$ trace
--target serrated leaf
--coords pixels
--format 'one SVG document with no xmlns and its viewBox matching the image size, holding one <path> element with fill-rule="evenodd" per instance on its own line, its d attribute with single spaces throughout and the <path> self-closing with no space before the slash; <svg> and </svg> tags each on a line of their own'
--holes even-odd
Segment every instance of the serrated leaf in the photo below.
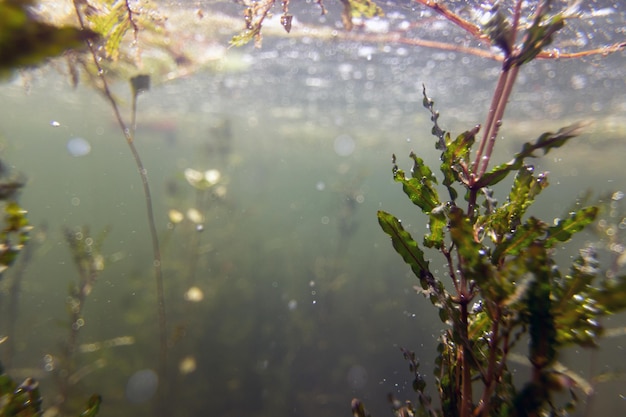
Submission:
<svg viewBox="0 0 626 417">
<path fill-rule="evenodd" d="M 229 42 L 231 46 L 240 47 L 245 45 L 254 39 L 260 32 L 260 28 L 257 30 L 252 30 L 246 29 L 242 31 L 242 32 L 238 34 L 233 36 Z"/>
<path fill-rule="evenodd" d="M 529 248 L 526 258 L 528 270 L 534 274 L 534 279 L 530 284 L 528 292 L 528 316 L 530 341 L 529 348 L 529 359 L 535 368 L 542 369 L 548 366 L 556 359 L 557 333 L 552 312 L 551 289 L 551 263 L 543 246 L 538 242 Z"/>
<path fill-rule="evenodd" d="M 512 52 L 512 33 L 510 24 L 508 20 L 500 10 L 499 7 L 499 3 L 495 3 L 488 12 L 486 21 L 483 26 L 483 30 L 490 39 L 492 44 L 496 45 L 502 49 L 507 56 Z"/>
<path fill-rule="evenodd" d="M 470 156 L 471 149 L 475 141 L 475 137 L 479 129 L 477 126 L 473 129 L 462 133 L 453 141 L 448 141 L 441 158 L 442 162 L 440 168 L 444 176 L 443 184 L 448 188 L 452 201 L 456 200 L 457 194 L 455 189 L 450 186 L 456 182 L 464 182 L 464 178 L 459 175 L 463 170 L 462 166 L 467 166 Z"/>
<path fill-rule="evenodd" d="M 595 289 L 591 292 L 591 296 L 596 300 L 598 304 L 602 306 L 602 315 L 614 314 L 626 309 L 626 276 L 622 275 L 610 281 L 607 281 L 601 288 Z"/>
<path fill-rule="evenodd" d="M 568 241 L 572 236 L 574 234 L 578 232 L 595 220 L 599 210 L 598 207 L 593 206 L 591 207 L 586 207 L 570 214 L 571 215 L 567 219 L 559 220 L 556 225 L 549 228 L 545 242 L 546 247 L 551 247 L 560 242 Z"/>
<path fill-rule="evenodd" d="M 482 176 L 476 185 L 477 188 L 488 187 L 495 185 L 504 179 L 510 172 L 518 170 L 522 167 L 526 158 L 535 157 L 534 151 L 541 149 L 544 155 L 548 153 L 551 149 L 560 147 L 570 139 L 579 135 L 584 127 L 587 126 L 587 122 L 579 122 L 560 129 L 557 133 L 548 132 L 543 134 L 533 143 L 528 142 L 524 144 L 521 151 L 515 155 L 513 160 L 495 167 L 489 172 Z"/>
<path fill-rule="evenodd" d="M 402 183 L 405 194 L 409 197 L 412 202 L 421 208 L 424 213 L 429 213 L 436 207 L 440 205 L 438 194 L 434 186 L 436 179 L 431 170 L 424 164 L 422 159 L 412 153 L 410 155 L 414 162 L 411 177 L 407 178 L 403 170 L 394 165 L 393 172 L 395 181 Z"/>
<path fill-rule="evenodd" d="M 121 42 L 124 36 L 131 27 L 130 19 L 126 3 L 120 0 L 107 0 L 102 6 L 101 10 L 86 14 L 86 16 L 91 28 L 105 39 L 104 49 L 107 57 L 115 61 L 118 59 Z"/>
<path fill-rule="evenodd" d="M 427 276 L 432 276 L 429 270 L 429 263 L 425 260 L 423 251 L 419 248 L 417 243 L 407 231 L 403 227 L 400 221 L 395 216 L 383 211 L 378 211 L 378 220 L 380 225 L 384 232 L 388 234 L 391 238 L 393 247 L 396 251 L 411 268 L 415 275 L 419 278 L 423 288 L 425 289 L 429 287 L 429 283 L 425 280 Z"/>
<path fill-rule="evenodd" d="M 449 212 L 449 231 L 451 239 L 463 259 L 462 267 L 466 276 L 470 276 L 480 284 L 489 281 L 493 275 L 493 271 L 489 262 L 488 253 L 481 243 L 476 241 L 473 227 L 471 221 L 460 208 L 453 206 Z"/>
<path fill-rule="evenodd" d="M 526 211 L 534 201 L 536 196 L 544 189 L 548 186 L 547 177 L 542 173 L 537 176 L 534 175 L 534 168 L 530 166 L 523 166 L 518 172 L 508 197 L 509 207 L 510 207 L 509 214 L 512 218 L 511 223 L 519 222 Z"/>
<path fill-rule="evenodd" d="M 424 244 L 426 247 L 439 249 L 443 246 L 444 238 L 444 232 L 447 226 L 446 207 L 443 205 L 432 210 L 429 214 L 429 229 L 430 233 L 426 234 L 424 238 Z"/>
<path fill-rule="evenodd" d="M 543 222 L 531 216 L 525 223 L 515 229 L 513 233 L 504 235 L 505 237 L 502 241 L 497 244 L 492 255 L 492 263 L 497 264 L 507 256 L 516 256 L 529 247 L 534 242 L 545 236 L 547 225 Z"/>
<path fill-rule="evenodd" d="M 432 135 L 436 136 L 438 138 L 438 142 L 436 144 L 436 149 L 443 151 L 445 150 L 450 137 L 449 133 L 440 128 L 438 124 L 439 112 L 434 109 L 434 101 L 426 95 L 426 88 L 423 84 L 423 106 L 430 112 L 431 116 L 431 121 L 433 122 L 433 126 L 431 130 Z"/>
<path fill-rule="evenodd" d="M 503 241 L 504 238 L 511 239 L 520 225 L 522 218 L 529 206 L 533 203 L 535 198 L 548 184 L 546 176 L 542 174 L 535 176 L 533 167 L 527 166 L 522 166 L 518 171 L 508 196 L 506 203 L 499 207 L 493 212 L 482 217 L 479 222 L 483 224 L 486 232 L 496 244 L 501 246 L 494 253 L 495 259 L 499 258 L 501 253 L 506 248 L 500 245 L 507 243 Z M 527 233 L 528 229 L 522 233 Z"/>
<path fill-rule="evenodd" d="M 565 26 L 565 18 L 561 13 L 548 18 L 543 14 L 538 14 L 535 18 L 532 25 L 526 32 L 521 52 L 515 58 L 514 65 L 521 65 L 531 61 L 546 47 L 552 42 L 554 34 Z M 547 7 L 539 7 L 545 14 L 550 9 Z"/>
<path fill-rule="evenodd" d="M 14 201 L 9 201 L 4 208 L 5 215 L 4 218 L 4 227 L 0 232 L 0 275 L 12 265 L 28 240 L 32 226 L 30 226 L 26 216 L 27 212 L 23 209 Z"/>
</svg>

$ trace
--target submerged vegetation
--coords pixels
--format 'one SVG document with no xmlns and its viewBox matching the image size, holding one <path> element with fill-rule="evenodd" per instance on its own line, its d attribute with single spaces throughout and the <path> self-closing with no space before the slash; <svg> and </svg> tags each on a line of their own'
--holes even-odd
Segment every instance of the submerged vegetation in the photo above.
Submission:
<svg viewBox="0 0 626 417">
<path fill-rule="evenodd" d="M 503 52 L 502 67 L 486 122 L 453 138 L 439 126 L 439 114 L 424 87 L 423 104 L 431 114 L 432 134 L 437 137 L 436 148 L 440 151 L 442 182 L 449 197 L 439 197 L 437 177 L 418 155 L 411 153 L 413 163 L 409 176 L 393 162 L 393 175 L 411 201 L 427 216 L 429 232 L 419 245 L 396 217 L 384 211 L 377 212 L 380 226 L 391 238 L 392 244 L 420 281 L 415 291 L 424 295 L 439 311 L 440 320 L 448 327 L 440 337 L 434 373 L 440 404 L 433 404 L 414 352 L 402 351 L 414 378 L 413 387 L 418 396 L 418 404 L 390 399 L 398 416 L 424 415 L 437 416 L 513 416 L 568 415 L 578 404 L 578 391 L 588 394 L 587 385 L 557 362 L 559 353 L 569 346 L 596 347 L 604 329 L 601 318 L 626 309 L 626 275 L 604 276 L 592 247 L 583 249 L 567 271 L 562 271 L 554 257 L 556 248 L 595 220 L 599 210 L 596 206 L 578 207 L 553 225 L 526 214 L 538 195 L 549 185 L 547 173 L 536 173 L 530 160 L 562 146 L 579 134 L 583 127 L 580 123 L 540 135 L 536 141 L 525 143 L 511 161 L 490 168 L 492 153 L 519 68 L 539 56 L 570 17 L 571 10 L 553 11 L 549 1 L 537 1 L 529 28 L 521 27 L 522 1 L 517 1 L 510 17 L 496 5 L 488 12 L 482 32 Z M 528 381 L 518 381 L 512 373 L 509 356 L 521 342 L 528 342 L 527 358 L 532 370 Z M 424 249 L 437 250 L 445 260 L 452 289 L 446 286 L 446 282 L 431 271 Z M 499 205 L 491 188 L 510 176 L 515 176 L 505 202 Z M 554 394 L 566 390 L 572 398 L 563 405 L 556 402 Z M 354 416 L 363 417 L 367 415 L 362 404 L 356 399 L 353 404 Z M 477 152 L 471 151 L 482 129 Z"/>
<path fill-rule="evenodd" d="M 613 193 L 609 219 L 599 222 L 596 231 L 613 239 L 606 246 L 613 255 L 606 274 L 594 245 L 585 246 L 571 264 L 563 267 L 557 259 L 558 249 L 602 215 L 601 206 L 575 203 L 568 215 L 552 223 L 528 214 L 537 197 L 548 187 L 548 174 L 536 171 L 531 160 L 566 145 L 586 128 L 586 123 L 575 123 L 525 143 L 509 162 L 493 166 L 494 149 L 520 68 L 537 59 L 575 58 L 604 55 L 625 49 L 625 42 L 573 52 L 561 52 L 549 47 L 571 20 L 577 19 L 577 3 L 561 9 L 549 0 L 501 2 L 463 16 L 440 2 L 415 0 L 414 4 L 432 11 L 468 33 L 480 46 L 453 44 L 444 39 L 415 39 L 396 33 L 364 33 L 358 30 L 365 20 L 384 16 L 384 9 L 372 0 L 340 0 L 342 32 L 316 29 L 306 33 L 313 38 L 422 46 L 493 59 L 502 64 L 486 121 L 454 137 L 440 125 L 440 115 L 424 86 L 420 96 L 432 122 L 431 130 L 440 159 L 438 177 L 418 153 L 410 153 L 411 172 L 402 170 L 393 155 L 393 178 L 422 213 L 429 230 L 419 243 L 399 218 L 383 210 L 378 211 L 378 223 L 420 283 L 414 289 L 430 301 L 442 323 L 432 377 L 421 373 L 419 356 L 407 348 L 400 350 L 408 364 L 417 403 L 399 401 L 393 393 L 388 396 L 394 415 L 443 417 L 567 415 L 578 406 L 580 394 L 592 396 L 593 383 L 564 367 L 559 354 L 571 346 L 595 348 L 606 333 L 603 318 L 626 309 L 626 277 L 619 270 L 626 263 L 619 233 L 623 217 L 614 213 L 621 196 Z M 198 314 L 193 305 L 207 298 L 217 304 L 222 297 L 217 288 L 250 306 L 253 291 L 228 276 L 251 253 L 233 244 L 235 256 L 216 265 L 217 276 L 205 295 L 199 278 L 216 258 L 213 233 L 210 240 L 199 233 L 220 220 L 216 213 L 230 204 L 226 196 L 227 178 L 212 165 L 205 172 L 189 168 L 180 171 L 193 193 L 186 215 L 180 211 L 180 196 L 173 185 L 168 231 L 160 231 L 147 170 L 137 146 L 137 109 L 139 98 L 155 84 L 200 69 L 206 58 L 173 45 L 162 7 L 149 2 L 137 3 L 126 0 L 73 0 L 60 16 L 32 1 L 0 0 L 0 76 L 40 64 L 62 54 L 72 86 L 86 83 L 100 93 L 112 109 L 117 127 L 133 158 L 141 183 L 151 251 L 151 262 L 156 332 L 158 353 L 153 368 L 133 374 L 140 390 L 137 402 L 153 400 L 151 415 L 169 415 L 189 406 L 188 414 L 200 414 L 191 403 L 207 393 L 183 380 L 199 366 L 189 346 L 199 342 L 198 332 L 219 335 L 230 343 L 230 359 L 241 362 L 222 386 L 211 388 L 217 397 L 233 391 L 255 392 L 252 398 L 239 396 L 237 412 L 253 414 L 257 403 L 265 401 L 278 409 L 291 411 L 289 398 L 267 399 L 261 382 L 247 378 L 251 368 L 255 377 L 267 371 L 269 360 L 244 357 L 245 336 L 270 341 L 267 356 L 285 368 L 302 368 L 313 374 L 316 365 L 297 364 L 296 348 L 306 351 L 315 345 L 309 333 L 315 325 L 301 317 L 298 325 L 280 325 L 286 346 L 277 346 L 276 337 L 265 325 L 256 329 L 250 320 L 193 327 L 169 322 L 166 316 L 167 274 L 176 275 L 189 305 L 169 307 L 185 315 Z M 86 302 L 106 262 L 101 250 L 107 230 L 95 239 L 87 227 L 63 230 L 78 275 L 67 293 L 68 333 L 59 353 L 49 364 L 58 392 L 52 403 L 58 415 L 96 416 L 103 399 L 96 393 L 86 403 L 77 383 L 104 362 L 99 360 L 83 366 L 78 359 Z M 282 36 L 296 35 L 298 23 L 290 10 L 294 1 L 241 0 L 244 28 L 235 36 L 242 19 L 212 18 L 198 8 L 197 20 L 208 19 L 217 33 L 227 27 L 231 47 L 253 43 L 258 48 L 273 12 L 279 10 Z M 0 182 L 5 219 L 0 235 L 0 281 L 22 252 L 32 229 L 16 197 L 25 182 L 12 177 Z M 308 275 L 326 278 L 327 287 L 340 287 L 342 262 L 363 223 L 355 218 L 362 195 L 355 191 L 362 178 L 342 194 L 337 223 L 340 237 L 332 261 L 315 259 L 316 268 L 328 271 Z M 0 416 L 41 416 L 43 405 L 38 383 L 30 376 L 19 385 L 0 368 Z M 229 119 L 212 127 L 218 143 L 206 145 L 220 164 L 230 157 L 232 133 Z M 287 393 L 292 385 L 290 369 L 278 369 L 267 378 Z M 130 97 L 129 114 L 124 117 L 122 101 L 113 90 L 114 82 L 123 79 Z M 512 363 L 522 361 L 530 370 L 527 380 L 514 375 Z M 357 417 L 369 416 L 364 404 L 354 398 L 351 412 Z M 217 356 L 202 371 L 208 374 L 226 367 Z M 431 268 L 430 252 L 444 260 L 445 273 Z M 504 202 L 498 203 L 493 187 L 510 185 Z M 331 293 L 310 278 L 311 295 Z M 89 344 L 93 348 L 131 344 L 121 340 Z M 290 313 L 302 315 L 294 298 L 286 301 Z M 317 0 L 310 5 L 326 15 L 327 3 Z M 270 267 L 254 260 L 251 274 Z M 2 331 L 13 345 L 15 335 L 10 326 Z M 308 276 L 294 260 L 291 273 Z M 18 297 L 20 280 L 16 279 L 10 295 Z M 173 370 L 172 357 L 180 358 L 177 376 Z M 273 307 L 254 305 L 253 311 L 267 311 Z M 185 248 L 176 248 L 175 231 Z M 334 307 L 327 296 L 326 314 Z M 210 307 L 200 312 L 209 315 L 215 312 Z M 228 229 L 218 237 L 231 237 Z M 529 345 L 524 358 L 518 353 Z M 321 327 L 331 319 L 322 316 Z M 435 389 L 427 389 L 432 378 Z"/>
</svg>

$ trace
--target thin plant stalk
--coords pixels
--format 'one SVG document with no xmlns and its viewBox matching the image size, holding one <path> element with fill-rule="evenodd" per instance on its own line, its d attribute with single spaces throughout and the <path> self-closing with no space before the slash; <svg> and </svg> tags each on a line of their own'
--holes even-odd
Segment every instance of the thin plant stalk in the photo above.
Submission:
<svg viewBox="0 0 626 417">
<path fill-rule="evenodd" d="M 157 312 L 159 327 L 159 378 L 161 382 L 159 386 L 162 391 L 167 378 L 167 343 L 166 314 L 160 245 L 155 222 L 150 188 L 147 173 L 133 140 L 133 133 L 123 120 L 118 106 L 111 92 L 102 67 L 99 62 L 93 42 L 87 39 L 86 43 L 92 57 L 102 84 L 104 95 L 111 105 L 118 123 L 133 157 L 142 183 L 148 224 L 150 232 L 153 251 L 153 264 L 157 296 Z M 81 28 L 86 28 L 78 0 L 74 0 L 73 3 Z M 165 413 L 162 407 L 158 407 L 160 413 Z M 157 395 L 161 399 L 165 395 Z"/>
<path fill-rule="evenodd" d="M 477 152 L 475 160 L 472 166 L 472 171 L 474 174 L 473 180 L 477 180 L 481 178 L 487 170 L 492 153 L 506 107 L 514 84 L 516 80 L 519 69 L 518 65 L 510 65 L 511 58 L 514 53 L 508 52 L 503 61 L 503 66 L 496 87 L 485 125 L 485 130 Z M 511 29 L 510 51 L 515 43 L 521 14 L 521 7 L 522 1 L 518 0 L 515 7 Z"/>
<path fill-rule="evenodd" d="M 76 367 L 75 354 L 77 350 L 79 333 L 83 325 L 83 311 L 88 296 L 97 280 L 99 273 L 103 270 L 100 263 L 99 244 L 90 244 L 86 243 L 89 236 L 89 229 L 84 226 L 79 233 L 84 237 L 78 238 L 72 230 L 66 229 L 64 233 L 78 272 L 78 279 L 76 285 L 72 287 L 68 299 L 68 304 L 70 331 L 67 342 L 63 352 L 64 372 L 59 374 L 59 386 L 61 394 L 60 403 L 61 408 L 66 408 L 71 394 L 71 389 L 74 382 Z"/>
</svg>

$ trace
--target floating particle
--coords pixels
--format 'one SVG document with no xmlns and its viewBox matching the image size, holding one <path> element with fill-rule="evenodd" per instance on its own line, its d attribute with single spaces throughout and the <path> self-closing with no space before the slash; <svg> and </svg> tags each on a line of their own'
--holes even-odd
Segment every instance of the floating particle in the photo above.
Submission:
<svg viewBox="0 0 626 417">
<path fill-rule="evenodd" d="M 204 217 L 200 211 L 194 208 L 190 208 L 187 212 L 187 218 L 192 222 L 196 224 L 200 224 L 204 222 Z"/>
<path fill-rule="evenodd" d="M 184 175 L 189 184 L 193 186 L 194 188 L 202 190 L 206 189 L 218 183 L 221 177 L 221 172 L 215 169 L 208 170 L 204 172 L 199 171 L 189 168 L 184 170 Z"/>
<path fill-rule="evenodd" d="M 196 359 L 192 356 L 185 356 L 187 357 L 183 358 L 179 364 L 179 371 L 182 375 L 186 375 L 191 373 L 195 371 L 197 367 Z"/>
<path fill-rule="evenodd" d="M 140 404 L 148 401 L 155 395 L 158 385 L 158 376 L 152 369 L 145 369 L 136 372 L 129 378 L 126 387 L 126 397 L 132 404 Z"/>
<path fill-rule="evenodd" d="M 334 149 L 336 153 L 340 156 L 348 156 L 352 154 L 355 150 L 356 146 L 354 139 L 350 136 L 346 134 L 342 134 L 335 139 L 334 144 Z"/>
<path fill-rule="evenodd" d="M 50 122 L 50 125 L 53 127 L 59 127 L 62 125 L 57 121 L 54 120 Z"/>
<path fill-rule="evenodd" d="M 67 143 L 67 149 L 70 154 L 75 157 L 80 157 L 88 155 L 91 151 L 91 147 L 90 143 L 86 140 L 79 137 L 70 139 Z"/>
<path fill-rule="evenodd" d="M 188 168 L 184 170 L 184 175 L 186 179 L 192 186 L 196 186 L 200 181 L 202 181 L 204 175 L 202 172 L 189 168 Z"/>
<path fill-rule="evenodd" d="M 215 184 L 220 180 L 221 176 L 221 172 L 215 169 L 210 169 L 212 170 L 207 170 L 204 174 L 205 179 L 210 185 L 214 185 Z"/>
<path fill-rule="evenodd" d="M 185 292 L 184 296 L 185 300 L 192 302 L 199 302 L 203 300 L 204 296 L 204 295 L 201 289 L 195 286 L 192 287 L 191 287 Z"/>
<path fill-rule="evenodd" d="M 225 197 L 227 193 L 227 189 L 225 186 L 221 185 L 219 186 L 217 186 L 214 190 L 214 195 L 220 198 L 221 198 Z"/>
<path fill-rule="evenodd" d="M 367 380 L 367 373 L 366 369 L 362 366 L 357 364 L 350 367 L 347 373 L 346 379 L 349 385 L 352 389 L 361 389 L 366 386 Z"/>
<path fill-rule="evenodd" d="M 178 224 L 184 220 L 184 214 L 179 211 L 175 209 L 171 209 L 170 211 L 169 209 L 168 215 L 170 222 L 174 224 Z"/>
</svg>

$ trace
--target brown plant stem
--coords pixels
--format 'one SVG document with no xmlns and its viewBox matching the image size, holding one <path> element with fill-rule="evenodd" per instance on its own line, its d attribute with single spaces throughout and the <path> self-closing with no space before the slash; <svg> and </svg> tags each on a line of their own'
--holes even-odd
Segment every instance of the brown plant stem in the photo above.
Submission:
<svg viewBox="0 0 626 417">
<path fill-rule="evenodd" d="M 87 39 L 86 43 L 95 64 L 105 97 L 110 103 L 117 121 L 133 157 L 142 183 L 148 223 L 151 237 L 153 253 L 153 264 L 157 295 L 157 313 L 159 329 L 159 351 L 158 371 L 160 383 L 158 397 L 159 404 L 157 413 L 165 415 L 166 413 L 161 405 L 165 404 L 164 386 L 167 380 L 167 342 L 166 315 L 160 247 L 155 222 L 150 188 L 147 173 L 133 140 L 133 134 L 122 118 L 119 108 L 111 92 L 102 67 L 99 62 L 96 50 L 92 41 Z M 79 0 L 74 0 L 73 2 L 77 17 L 81 28 L 85 29 L 85 23 L 80 8 Z"/>
<path fill-rule="evenodd" d="M 492 325 L 490 334 L 489 349 L 489 355 L 488 359 L 487 370 L 484 376 L 484 383 L 485 387 L 478 406 L 474 411 L 473 416 L 479 416 L 488 417 L 490 410 L 490 398 L 498 379 L 498 374 L 496 370 L 498 363 L 498 357 L 497 355 L 500 336 L 499 335 L 501 314 L 501 310 L 500 306 L 495 306 L 493 313 Z"/>
<path fill-rule="evenodd" d="M 469 289 L 469 283 L 463 271 L 462 265 L 465 261 L 459 253 L 458 258 L 459 272 L 460 270 L 458 300 L 460 312 L 460 328 L 458 328 L 459 336 L 462 341 L 462 348 L 460 356 L 461 366 L 460 373 L 460 417 L 469 417 L 472 409 L 472 397 L 471 364 L 472 351 L 469 342 L 469 313 L 468 306 L 471 300 L 471 293 Z M 457 380 L 457 390 L 459 387 Z"/>
<path fill-rule="evenodd" d="M 462 368 L 461 385 L 461 404 L 460 417 L 470 417 L 470 414 L 473 407 L 472 402 L 472 391 L 471 368 L 470 364 L 472 353 L 469 343 L 465 343 L 468 339 L 469 315 L 468 307 L 469 299 L 463 295 L 460 303 L 461 315 L 461 329 L 459 329 L 463 340 L 461 370 Z"/>
<path fill-rule="evenodd" d="M 519 66 L 515 66 L 508 70 L 504 71 L 504 85 L 496 107 L 492 115 L 491 124 L 489 132 L 489 135 L 485 134 L 484 139 L 486 139 L 486 147 L 484 155 L 477 155 L 476 161 L 480 164 L 477 172 L 474 178 L 478 179 L 482 177 L 487 170 L 498 134 L 502 123 L 502 119 L 511 93 L 519 71 Z M 483 144 L 481 141 L 481 148 Z"/>
<path fill-rule="evenodd" d="M 469 180 L 475 182 L 481 177 L 475 173 L 477 173 L 479 169 L 481 161 L 488 139 L 491 137 L 497 110 L 508 78 L 508 71 L 503 70 L 500 74 L 498 79 L 489 110 L 487 115 L 487 119 L 485 123 L 485 129 L 474 161 L 470 171 L 472 176 Z"/>
<path fill-rule="evenodd" d="M 485 124 L 485 130 L 471 170 L 473 177 L 469 180 L 474 183 L 480 179 L 487 170 L 492 153 L 507 103 L 518 74 L 519 68 L 515 61 L 516 52 L 508 52 L 513 50 L 516 40 L 520 18 L 522 1 L 518 0 L 515 7 L 511 29 L 511 35 L 509 48 L 505 53 L 502 69 L 499 77 Z"/>
<path fill-rule="evenodd" d="M 433 0 L 412 0 L 415 2 L 423 5 L 433 10 L 444 17 L 457 26 L 465 30 L 477 39 L 488 41 L 488 37 L 483 33 L 480 27 L 462 18 L 458 15 L 451 11 L 446 7 L 438 2 Z"/>
</svg>

